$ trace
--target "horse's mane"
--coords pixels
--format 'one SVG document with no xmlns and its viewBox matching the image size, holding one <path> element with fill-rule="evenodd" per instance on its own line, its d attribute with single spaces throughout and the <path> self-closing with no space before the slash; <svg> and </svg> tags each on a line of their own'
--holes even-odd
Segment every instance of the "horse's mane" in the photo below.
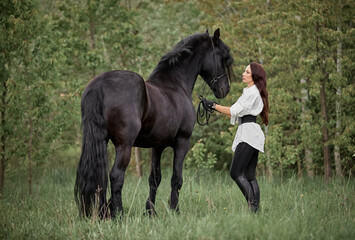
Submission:
<svg viewBox="0 0 355 240">
<path fill-rule="evenodd" d="M 195 34 L 190 36 L 183 39 L 177 44 L 175 46 L 172 50 L 162 57 L 156 67 L 152 72 L 151 76 L 158 72 L 165 72 L 173 69 L 177 66 L 181 64 L 187 58 L 193 55 L 195 50 L 197 46 L 201 45 L 203 41 L 211 38 L 207 32 L 202 34 Z M 219 39 L 219 48 L 216 47 L 216 52 L 221 55 L 224 60 L 227 67 L 230 67 L 233 62 L 233 59 L 230 53 L 230 48 Z"/>
<path fill-rule="evenodd" d="M 162 71 L 170 69 L 182 62 L 185 58 L 193 55 L 193 50 L 196 46 L 199 43 L 205 39 L 206 39 L 210 36 L 207 34 L 195 34 L 181 40 L 171 51 L 162 57 L 154 70 L 152 74 Z"/>
<path fill-rule="evenodd" d="M 210 37 L 207 32 L 202 34 L 195 34 L 190 36 L 183 39 L 177 44 L 175 46 L 172 50 L 161 58 L 157 66 L 153 72 L 161 71 L 162 70 L 166 70 L 178 65 L 182 62 L 185 58 L 193 55 L 193 51 L 198 44 L 199 46 L 202 42 Z M 233 62 L 233 60 L 230 54 L 230 48 L 221 41 L 221 48 L 222 52 L 219 52 L 226 61 L 226 64 L 229 65 Z"/>
</svg>

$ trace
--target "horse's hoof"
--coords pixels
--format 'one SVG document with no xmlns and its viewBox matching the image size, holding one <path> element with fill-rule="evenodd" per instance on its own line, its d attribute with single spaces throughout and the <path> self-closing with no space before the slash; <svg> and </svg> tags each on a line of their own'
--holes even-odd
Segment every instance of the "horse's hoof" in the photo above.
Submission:
<svg viewBox="0 0 355 240">
<path fill-rule="evenodd" d="M 115 211 L 114 212 L 111 208 L 111 219 L 115 219 L 117 218 L 122 219 L 122 218 L 124 214 L 123 215 L 123 210 L 118 210 L 118 209 Z"/>
<path fill-rule="evenodd" d="M 158 215 L 157 214 L 155 210 L 153 209 L 147 209 L 144 213 L 143 215 L 146 216 L 150 217 L 154 217 Z"/>
<path fill-rule="evenodd" d="M 170 207 L 170 209 L 175 211 L 175 212 L 179 214 L 180 213 L 179 206 L 178 204 L 172 204 L 171 200 L 169 200 L 168 203 Z"/>
<path fill-rule="evenodd" d="M 179 214 L 180 214 L 180 210 L 179 207 L 174 208 L 176 209 L 172 209 L 175 210 L 176 213 Z"/>
</svg>

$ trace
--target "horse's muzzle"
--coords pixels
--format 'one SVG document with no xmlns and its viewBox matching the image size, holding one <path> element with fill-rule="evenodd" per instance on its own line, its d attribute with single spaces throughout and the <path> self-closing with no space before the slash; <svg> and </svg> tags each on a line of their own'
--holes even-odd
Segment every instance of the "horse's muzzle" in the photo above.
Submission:
<svg viewBox="0 0 355 240">
<path fill-rule="evenodd" d="M 228 86 L 226 87 L 221 87 L 215 90 L 214 93 L 216 98 L 220 99 L 225 98 L 228 94 L 230 90 L 230 87 Z"/>
</svg>

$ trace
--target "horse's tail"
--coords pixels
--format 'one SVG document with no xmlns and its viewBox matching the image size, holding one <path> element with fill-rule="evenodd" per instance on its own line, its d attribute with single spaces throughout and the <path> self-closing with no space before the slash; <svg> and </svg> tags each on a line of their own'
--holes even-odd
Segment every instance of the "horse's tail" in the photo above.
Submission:
<svg viewBox="0 0 355 240">
<path fill-rule="evenodd" d="M 101 214 L 106 210 L 106 194 L 108 178 L 108 171 L 107 148 L 108 134 L 105 120 L 103 116 L 103 104 L 104 94 L 101 87 L 89 87 L 84 93 L 82 98 L 81 105 L 82 125 L 83 131 L 82 148 L 82 152 L 77 170 L 76 179 L 74 190 L 76 202 L 78 206 L 80 216 L 90 216 L 92 213 L 92 205 L 98 206 Z"/>
</svg>

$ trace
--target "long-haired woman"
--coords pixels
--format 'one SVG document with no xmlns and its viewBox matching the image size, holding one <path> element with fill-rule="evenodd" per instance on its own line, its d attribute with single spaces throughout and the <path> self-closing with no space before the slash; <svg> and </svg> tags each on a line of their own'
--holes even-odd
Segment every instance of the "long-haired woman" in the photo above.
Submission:
<svg viewBox="0 0 355 240">
<path fill-rule="evenodd" d="M 234 155 L 230 170 L 230 175 L 237 184 L 244 195 L 252 212 L 256 212 L 259 208 L 260 196 L 260 192 L 257 180 L 255 175 L 259 152 L 264 152 L 265 136 L 261 129 L 260 125 L 256 123 L 256 117 L 260 114 L 262 120 L 262 124 L 268 125 L 269 116 L 268 93 L 266 87 L 266 74 L 264 68 L 258 63 L 253 62 L 247 66 L 243 75 L 243 81 L 247 86 L 238 100 L 230 107 L 220 105 L 215 102 L 203 99 L 204 105 L 208 108 L 213 109 L 230 117 L 230 122 L 233 126 L 237 121 L 238 127 L 236 135 L 232 145 L 232 150 L 234 151 Z"/>
</svg>

